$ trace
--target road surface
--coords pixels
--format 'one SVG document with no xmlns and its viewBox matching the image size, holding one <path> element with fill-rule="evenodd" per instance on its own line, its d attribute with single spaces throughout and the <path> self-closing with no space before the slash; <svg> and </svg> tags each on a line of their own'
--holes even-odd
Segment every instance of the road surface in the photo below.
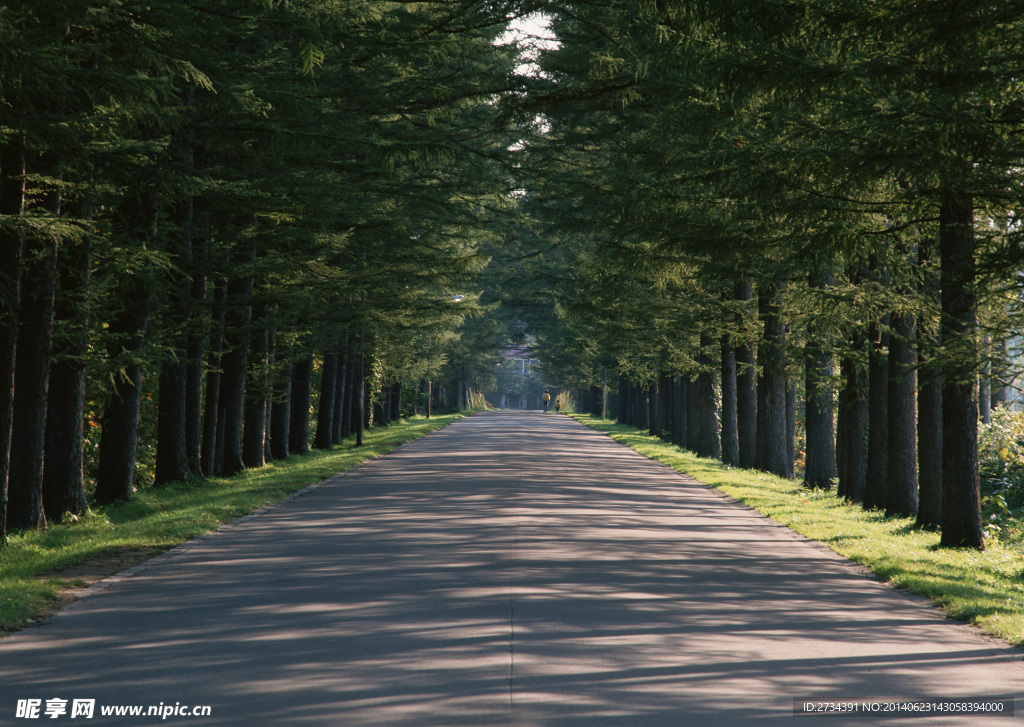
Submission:
<svg viewBox="0 0 1024 727">
<path fill-rule="evenodd" d="M 858 567 L 742 506 L 566 418 L 538 413 L 490 413 L 473 416 L 148 563 L 124 577 L 103 583 L 48 623 L 0 640 L 0 724 L 360 726 L 607 726 L 790 724 L 1010 725 L 1024 719 L 1024 666 L 1019 655 L 870 578 Z M 1018 714 L 942 714 L 901 718 L 882 712 L 796 717 L 793 704 L 914 703 L 933 710 L 933 701 L 967 700 L 1015 706 Z M 156 709 L 154 716 L 101 715 L 113 707 Z"/>
</svg>

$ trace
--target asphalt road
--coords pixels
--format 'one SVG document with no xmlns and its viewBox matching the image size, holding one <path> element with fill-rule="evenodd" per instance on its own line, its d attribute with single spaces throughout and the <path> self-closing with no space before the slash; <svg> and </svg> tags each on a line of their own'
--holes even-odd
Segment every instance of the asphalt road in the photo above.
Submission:
<svg viewBox="0 0 1024 727">
<path fill-rule="evenodd" d="M 454 725 L 623 726 L 781 724 L 1009 725 L 1024 721 L 1024 664 L 1018 654 L 871 579 L 860 568 L 695 482 L 559 415 L 494 413 L 473 416 L 157 559 L 97 587 L 50 622 L 0 641 L 0 724 L 449 726 Z M 794 703 L 889 703 L 969 700 L 1016 706 L 1017 717 L 970 714 L 893 715 L 882 712 L 794 716 Z M 103 716 L 100 710 L 114 706 L 158 707 L 155 717 Z M 93 717 L 71 717 L 75 700 L 94 700 Z M 199 705 L 210 714 L 177 717 Z"/>
</svg>

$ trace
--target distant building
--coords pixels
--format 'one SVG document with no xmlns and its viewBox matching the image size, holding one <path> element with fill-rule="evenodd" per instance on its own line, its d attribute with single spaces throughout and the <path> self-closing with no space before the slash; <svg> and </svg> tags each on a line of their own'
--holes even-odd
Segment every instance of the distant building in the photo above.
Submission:
<svg viewBox="0 0 1024 727">
<path fill-rule="evenodd" d="M 518 344 L 509 344 L 500 349 L 501 360 L 498 365 L 497 386 L 496 391 L 486 393 L 486 399 L 493 405 L 503 409 L 527 409 L 539 407 L 541 384 L 536 377 L 540 372 L 540 361 L 533 356 L 529 346 Z"/>
<path fill-rule="evenodd" d="M 520 373 L 529 375 L 533 367 L 539 364 L 539 360 L 533 357 L 528 347 L 524 345 L 507 345 L 501 350 L 501 354 L 505 359 L 510 360 Z"/>
</svg>

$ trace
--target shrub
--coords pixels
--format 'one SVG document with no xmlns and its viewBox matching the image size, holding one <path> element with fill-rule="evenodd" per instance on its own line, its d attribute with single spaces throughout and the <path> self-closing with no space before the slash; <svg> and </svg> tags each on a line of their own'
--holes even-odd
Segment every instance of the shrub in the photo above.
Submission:
<svg viewBox="0 0 1024 727">
<path fill-rule="evenodd" d="M 1006 542 L 1024 542 L 1024 413 L 1001 407 L 993 411 L 991 424 L 981 424 L 979 431 L 979 457 L 981 480 L 982 510 L 987 537 Z"/>
</svg>

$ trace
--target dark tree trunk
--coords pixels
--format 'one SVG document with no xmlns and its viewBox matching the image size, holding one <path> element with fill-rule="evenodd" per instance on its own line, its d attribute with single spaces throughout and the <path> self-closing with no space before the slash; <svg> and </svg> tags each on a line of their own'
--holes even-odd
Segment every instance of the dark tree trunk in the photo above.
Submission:
<svg viewBox="0 0 1024 727">
<path fill-rule="evenodd" d="M 157 440 L 157 455 L 154 484 L 159 485 L 183 479 L 187 473 L 187 457 L 185 423 L 186 401 L 186 368 L 184 360 L 184 353 L 188 344 L 188 333 L 183 329 L 176 337 L 175 350 L 181 356 L 177 360 L 168 362 L 162 367 L 159 379 L 158 431 Z"/>
<path fill-rule="evenodd" d="M 739 466 L 740 462 L 738 427 L 738 410 L 736 364 L 735 350 L 732 344 L 732 337 L 727 334 L 722 336 L 721 345 L 721 447 L 723 463 L 730 466 Z"/>
<path fill-rule="evenodd" d="M 787 458 L 786 465 L 786 477 L 791 479 L 795 477 L 796 440 L 797 396 L 796 386 L 793 380 L 787 378 L 786 385 L 786 454 Z"/>
<path fill-rule="evenodd" d="M 670 442 L 673 429 L 673 416 L 674 378 L 662 371 L 659 383 L 659 412 L 661 419 L 660 429 L 662 438 Z M 600 416 L 601 405 L 599 388 L 594 386 L 591 390 L 596 401 L 592 406 L 592 410 L 596 410 L 596 416 Z"/>
<path fill-rule="evenodd" d="M 685 380 L 681 377 L 676 377 L 673 386 L 673 443 L 677 446 L 685 448 L 688 436 L 687 427 L 687 390 Z"/>
<path fill-rule="evenodd" d="M 336 373 L 334 411 L 332 433 L 332 444 L 340 444 L 344 438 L 344 416 L 348 365 L 347 364 L 347 337 L 346 335 L 339 353 Z"/>
<path fill-rule="evenodd" d="M 942 387 L 940 350 L 941 340 L 939 321 L 933 316 L 919 318 L 918 427 L 919 504 L 916 527 L 934 529 L 942 525 Z M 941 305 L 941 292 L 938 272 L 930 264 L 935 258 L 935 241 L 931 240 L 920 246 L 920 265 L 925 270 L 924 295 Z"/>
<path fill-rule="evenodd" d="M 157 439 L 157 451 L 154 484 L 158 485 L 183 479 L 190 473 L 187 446 L 186 424 L 187 400 L 187 374 L 191 305 L 189 299 L 189 285 L 184 271 L 191 270 L 193 259 L 193 229 L 195 206 L 191 196 L 187 196 L 180 204 L 175 205 L 174 216 L 181 231 L 170 251 L 177 266 L 171 278 L 172 299 L 166 313 L 166 320 L 174 335 L 173 357 L 162 366 L 159 378 L 159 393 Z M 193 134 L 187 123 L 180 130 L 180 136 L 173 141 L 180 146 L 181 161 L 188 174 L 194 169 Z M 185 103 L 191 106 L 195 95 L 193 87 L 187 87 Z"/>
<path fill-rule="evenodd" d="M 938 528 L 942 523 L 942 384 L 940 372 L 934 368 L 927 368 L 920 371 L 918 383 L 918 443 L 919 499 L 917 526 L 924 528 Z"/>
<path fill-rule="evenodd" d="M 716 388 L 715 361 L 710 352 L 714 344 L 713 340 L 708 334 L 700 333 L 700 351 L 697 357 L 697 362 L 700 367 L 695 386 L 696 410 L 697 420 L 696 424 L 697 434 L 694 451 L 701 457 L 720 458 L 722 453 L 719 427 L 718 400 Z"/>
<path fill-rule="evenodd" d="M 13 411 L 16 350 L 19 323 L 20 295 L 24 241 L 21 224 L 0 225 L 0 546 L 6 541 L 8 474 Z M 24 138 L 19 134 L 11 134 L 0 148 L 0 214 L 15 222 L 19 222 L 24 213 L 26 187 Z"/>
<path fill-rule="evenodd" d="M 833 364 L 832 355 L 826 351 L 820 349 L 808 353 L 807 364 L 807 387 L 805 416 L 806 420 L 806 456 L 805 483 L 807 487 L 830 490 L 833 478 L 837 477 L 833 407 L 833 390 L 828 383 L 831 377 Z"/>
<path fill-rule="evenodd" d="M 220 474 L 231 475 L 245 469 L 245 464 L 242 454 L 242 441 L 251 314 L 250 306 L 253 290 L 253 276 L 247 275 L 231 280 L 228 285 L 228 311 L 225 317 L 225 352 L 222 357 L 222 372 L 220 406 L 223 424 L 223 461 Z"/>
<path fill-rule="evenodd" d="M 67 325 L 64 349 L 51 367 L 47 403 L 46 448 L 44 458 L 43 498 L 46 517 L 51 522 L 61 522 L 65 514 L 82 514 L 87 508 L 83 471 L 84 435 L 83 429 L 86 375 L 84 360 L 87 350 L 87 302 L 88 280 L 91 257 L 88 241 L 84 241 L 71 250 L 61 272 L 61 290 L 56 313 Z"/>
<path fill-rule="evenodd" d="M 391 416 L 392 420 L 397 422 L 401 420 L 402 414 L 402 382 L 399 380 L 392 385 L 392 396 L 391 400 L 392 408 Z"/>
<path fill-rule="evenodd" d="M 268 321 L 268 336 L 267 371 L 265 379 L 265 390 L 264 403 L 265 416 L 264 459 L 268 464 L 275 459 L 271 446 L 271 432 L 273 425 L 273 409 L 277 394 L 276 381 L 277 366 L 276 361 L 276 330 Z"/>
<path fill-rule="evenodd" d="M 840 393 L 840 401 L 845 413 L 841 442 L 843 466 L 839 470 L 839 494 L 849 502 L 859 502 L 863 501 L 867 472 L 867 432 L 868 424 L 867 401 L 867 375 L 863 365 L 853 359 L 844 359 L 841 365 L 843 388 Z M 863 333 L 858 333 L 854 345 L 858 349 L 863 347 L 865 339 Z"/>
<path fill-rule="evenodd" d="M 110 339 L 108 354 L 113 362 L 124 362 L 120 374 L 115 378 L 113 390 L 103 416 L 96 477 L 96 501 L 101 504 L 130 500 L 134 481 L 139 428 L 142 376 L 140 360 L 148 324 L 149 295 L 140 281 L 134 281 L 131 287 L 123 293 L 122 308 L 111 317 L 107 332 Z"/>
<path fill-rule="evenodd" d="M 973 202 L 965 181 L 959 179 L 942 191 L 940 214 L 940 237 L 942 304 L 942 341 L 952 348 L 952 354 L 946 358 L 943 374 L 942 425 L 943 467 L 943 493 L 941 546 L 948 547 L 985 548 L 981 525 L 979 456 L 978 451 L 978 412 L 974 367 L 976 356 L 971 340 L 976 326 L 976 275 Z"/>
<path fill-rule="evenodd" d="M 274 402 L 272 408 L 270 436 L 270 448 L 274 459 L 286 459 L 289 455 L 289 436 L 291 419 L 290 402 L 292 379 L 292 364 L 284 366 L 277 375 Z"/>
<path fill-rule="evenodd" d="M 203 422 L 202 455 L 202 471 L 204 475 L 211 476 L 218 472 L 222 439 L 220 431 L 220 396 L 222 377 L 221 369 L 223 356 L 225 305 L 227 293 L 227 281 L 221 281 L 215 286 L 210 348 L 208 356 L 209 371 L 206 377 L 206 403 Z"/>
<path fill-rule="evenodd" d="M 350 353 L 346 364 L 344 394 L 342 405 L 343 409 L 342 420 L 342 429 L 341 433 L 342 439 L 347 439 L 352 433 L 352 413 L 357 404 L 356 377 L 356 368 L 355 357 Z"/>
<path fill-rule="evenodd" d="M 30 237 L 26 243 L 21 289 L 21 320 L 18 331 L 15 373 L 15 390 L 9 466 L 7 532 L 36 529 L 45 526 L 43 503 L 43 461 L 45 449 L 47 387 L 50 370 L 56 276 L 57 238 L 49 235 L 43 237 Z"/>
<path fill-rule="evenodd" d="M 698 446 L 699 434 L 698 398 L 696 385 L 695 381 L 689 378 L 685 378 L 684 383 L 686 390 L 686 402 L 687 436 L 686 449 L 696 452 Z"/>
<path fill-rule="evenodd" d="M 757 384 L 756 468 L 782 476 L 787 476 L 792 467 L 791 462 L 787 464 L 788 454 L 787 437 L 785 357 L 785 325 L 781 317 L 777 291 L 771 286 L 764 286 L 759 292 L 759 312 L 764 325 L 762 341 L 758 349 L 760 372 Z"/>
<path fill-rule="evenodd" d="M 889 349 L 888 432 L 887 474 L 885 509 L 887 516 L 911 517 L 917 515 L 918 499 L 916 410 L 916 369 L 915 321 L 912 313 L 893 313 L 892 318 L 892 332 Z"/>
<path fill-rule="evenodd" d="M 14 394 L 15 360 L 20 304 L 20 286 L 24 240 L 20 225 L 0 225 L 0 545 L 6 538 L 8 475 Z M 24 140 L 19 134 L 11 134 L 0 147 L 0 215 L 18 222 L 24 213 L 26 184 Z"/>
<path fill-rule="evenodd" d="M 755 467 L 757 446 L 757 415 L 756 362 L 753 346 L 742 343 L 735 348 L 736 361 L 737 411 L 736 421 L 739 450 L 739 466 L 746 468 Z M 749 302 L 752 298 L 752 290 L 749 282 L 742 281 L 736 284 L 736 300 Z"/>
<path fill-rule="evenodd" d="M 265 305 L 258 305 L 253 307 L 253 317 L 251 333 L 247 382 L 244 393 L 244 425 L 242 457 L 245 468 L 258 468 L 266 465 L 267 416 L 267 400 L 269 396 L 268 365 L 269 343 L 269 332 L 266 322 L 267 311 Z"/>
<path fill-rule="evenodd" d="M 115 366 L 121 365 L 103 419 L 96 478 L 96 499 L 99 504 L 130 500 L 134 480 L 138 442 L 142 376 L 141 361 L 149 319 L 150 297 L 147 285 L 138 273 L 119 281 L 122 287 L 119 302 L 123 308 L 112 315 L 106 332 L 109 337 L 108 353 Z M 125 210 L 123 234 L 140 248 L 153 247 L 158 205 L 158 186 L 150 180 L 156 174 L 154 169 L 143 169 L 124 202 Z M 152 129 L 152 138 L 156 138 L 157 131 Z"/>
<path fill-rule="evenodd" d="M 189 474 L 199 477 L 202 473 L 201 462 L 202 448 L 203 357 L 206 332 L 203 314 L 197 309 L 206 296 L 206 279 L 204 275 L 196 274 L 191 282 L 191 295 L 193 303 L 186 353 L 186 365 L 185 370 L 186 384 L 185 423 L 186 469 Z"/>
<path fill-rule="evenodd" d="M 831 489 L 833 478 L 837 477 L 833 407 L 833 390 L 831 384 L 834 363 L 828 340 L 821 340 L 821 335 L 811 322 L 808 327 L 808 340 L 806 347 L 805 379 L 806 383 L 805 402 L 806 457 L 805 484 L 808 488 Z M 832 275 L 812 277 L 811 286 L 822 290 L 833 284 Z"/>
<path fill-rule="evenodd" d="M 321 376 L 320 398 L 314 447 L 318 449 L 328 449 L 332 446 L 333 426 L 333 418 L 335 410 L 338 358 L 337 353 L 333 352 L 324 355 Z"/>
<path fill-rule="evenodd" d="M 881 322 L 871 324 L 868 334 L 870 348 L 868 370 L 869 389 L 868 402 L 868 435 L 866 483 L 863 506 L 867 510 L 884 507 L 887 475 L 888 443 L 888 397 L 889 375 L 887 352 L 889 344 L 889 334 L 883 329 L 890 323 L 888 314 Z"/>
<path fill-rule="evenodd" d="M 651 379 L 649 387 L 648 406 L 649 433 L 653 436 L 660 438 L 662 434 L 661 425 L 660 400 L 659 392 L 660 382 L 660 372 L 656 370 Z"/>
<path fill-rule="evenodd" d="M 626 424 L 628 420 L 628 413 L 627 415 L 629 397 L 628 392 L 628 382 L 624 374 L 620 373 L 618 379 L 619 407 L 617 407 L 616 418 L 616 423 L 622 425 Z"/>
<path fill-rule="evenodd" d="M 313 373 L 313 358 L 309 356 L 294 364 L 292 370 L 291 407 L 291 418 L 289 438 L 289 453 L 294 454 L 306 454 L 309 450 L 310 403 Z"/>
<path fill-rule="evenodd" d="M 51 522 L 61 522 L 65 514 L 81 514 L 87 510 L 83 468 L 84 452 L 84 408 L 86 389 L 85 357 L 88 352 L 89 285 L 92 259 L 91 237 L 87 235 L 74 242 L 66 241 L 59 254 L 58 292 L 55 302 L 55 331 L 61 331 L 54 339 L 54 360 L 51 367 L 48 388 L 43 483 L 43 501 L 46 518 Z"/>
</svg>

